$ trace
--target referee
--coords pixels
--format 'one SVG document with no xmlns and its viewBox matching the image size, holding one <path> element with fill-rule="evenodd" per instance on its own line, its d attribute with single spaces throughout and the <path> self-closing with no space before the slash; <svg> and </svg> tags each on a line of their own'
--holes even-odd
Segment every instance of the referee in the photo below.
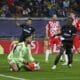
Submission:
<svg viewBox="0 0 80 80">
<path fill-rule="evenodd" d="M 68 57 L 68 66 L 71 67 L 72 67 L 72 63 L 73 53 L 72 54 L 71 50 L 73 46 L 73 37 L 75 36 L 76 32 L 76 30 L 74 26 L 72 26 L 72 19 L 70 18 L 68 18 L 66 24 L 62 27 L 61 32 L 60 36 L 61 35 L 62 44 L 60 52 L 57 56 L 54 62 L 54 66 L 53 64 L 52 69 L 56 69 L 56 66 L 59 61 L 60 58 L 64 51 L 65 49 L 66 51 L 66 53 Z"/>
<path fill-rule="evenodd" d="M 35 30 L 32 26 L 32 19 L 30 17 L 24 24 L 20 24 L 17 22 L 16 21 L 16 25 L 22 28 L 22 33 L 20 37 L 19 42 L 23 42 L 25 38 L 26 35 L 26 37 L 30 36 L 29 39 L 31 39 L 33 34 L 34 34 Z"/>
</svg>

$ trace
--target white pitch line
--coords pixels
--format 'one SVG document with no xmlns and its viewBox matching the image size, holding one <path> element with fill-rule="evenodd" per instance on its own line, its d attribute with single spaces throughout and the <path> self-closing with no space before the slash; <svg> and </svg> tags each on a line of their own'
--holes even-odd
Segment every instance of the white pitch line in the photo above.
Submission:
<svg viewBox="0 0 80 80">
<path fill-rule="evenodd" d="M 18 80 L 30 80 L 28 79 L 20 78 L 12 76 L 4 75 L 5 74 L 0 74 L 1 77 L 13 79 Z"/>
</svg>

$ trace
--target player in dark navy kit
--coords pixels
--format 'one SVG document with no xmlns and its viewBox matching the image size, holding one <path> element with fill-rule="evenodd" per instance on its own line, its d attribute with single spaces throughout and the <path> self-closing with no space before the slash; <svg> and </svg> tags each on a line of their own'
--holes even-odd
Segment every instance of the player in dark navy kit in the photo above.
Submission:
<svg viewBox="0 0 80 80">
<path fill-rule="evenodd" d="M 34 35 L 35 30 L 32 26 L 32 19 L 29 18 L 26 22 L 27 23 L 21 24 L 20 25 L 17 21 L 16 24 L 16 25 L 22 28 L 22 33 L 20 37 L 19 42 L 25 41 L 24 40 L 25 36 L 30 36 L 29 39 L 31 37 L 32 38 L 33 33 Z"/>
<path fill-rule="evenodd" d="M 54 62 L 54 66 L 53 64 L 52 69 L 56 69 L 56 66 L 59 61 L 60 58 L 64 51 L 65 49 L 66 51 L 66 53 L 68 57 L 68 63 L 67 63 L 69 67 L 72 67 L 72 63 L 73 55 L 71 51 L 71 50 L 73 46 L 73 39 L 76 34 L 76 29 L 72 24 L 72 19 L 70 18 L 69 17 L 66 23 L 67 24 L 63 26 L 61 30 L 61 34 L 58 35 L 61 35 L 62 43 L 62 44 L 60 52 L 56 58 Z"/>
</svg>

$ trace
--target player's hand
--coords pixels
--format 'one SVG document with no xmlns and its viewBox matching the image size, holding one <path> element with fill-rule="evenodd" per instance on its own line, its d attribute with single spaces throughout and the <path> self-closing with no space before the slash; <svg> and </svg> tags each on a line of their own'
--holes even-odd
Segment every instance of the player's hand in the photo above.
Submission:
<svg viewBox="0 0 80 80">
<path fill-rule="evenodd" d="M 21 26 L 20 25 L 17 21 L 16 24 L 17 26 Z"/>
<path fill-rule="evenodd" d="M 65 40 L 65 38 L 61 36 L 60 37 L 61 40 Z"/>
</svg>

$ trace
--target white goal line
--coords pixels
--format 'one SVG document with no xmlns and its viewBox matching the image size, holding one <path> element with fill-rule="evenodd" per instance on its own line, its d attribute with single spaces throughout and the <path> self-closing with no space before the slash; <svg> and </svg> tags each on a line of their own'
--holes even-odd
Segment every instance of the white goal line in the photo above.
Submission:
<svg viewBox="0 0 80 80">
<path fill-rule="evenodd" d="M 0 74 L 0 77 L 11 79 L 18 80 L 30 80 L 28 79 L 20 78 L 12 76 L 4 75 L 5 74 Z"/>
</svg>

